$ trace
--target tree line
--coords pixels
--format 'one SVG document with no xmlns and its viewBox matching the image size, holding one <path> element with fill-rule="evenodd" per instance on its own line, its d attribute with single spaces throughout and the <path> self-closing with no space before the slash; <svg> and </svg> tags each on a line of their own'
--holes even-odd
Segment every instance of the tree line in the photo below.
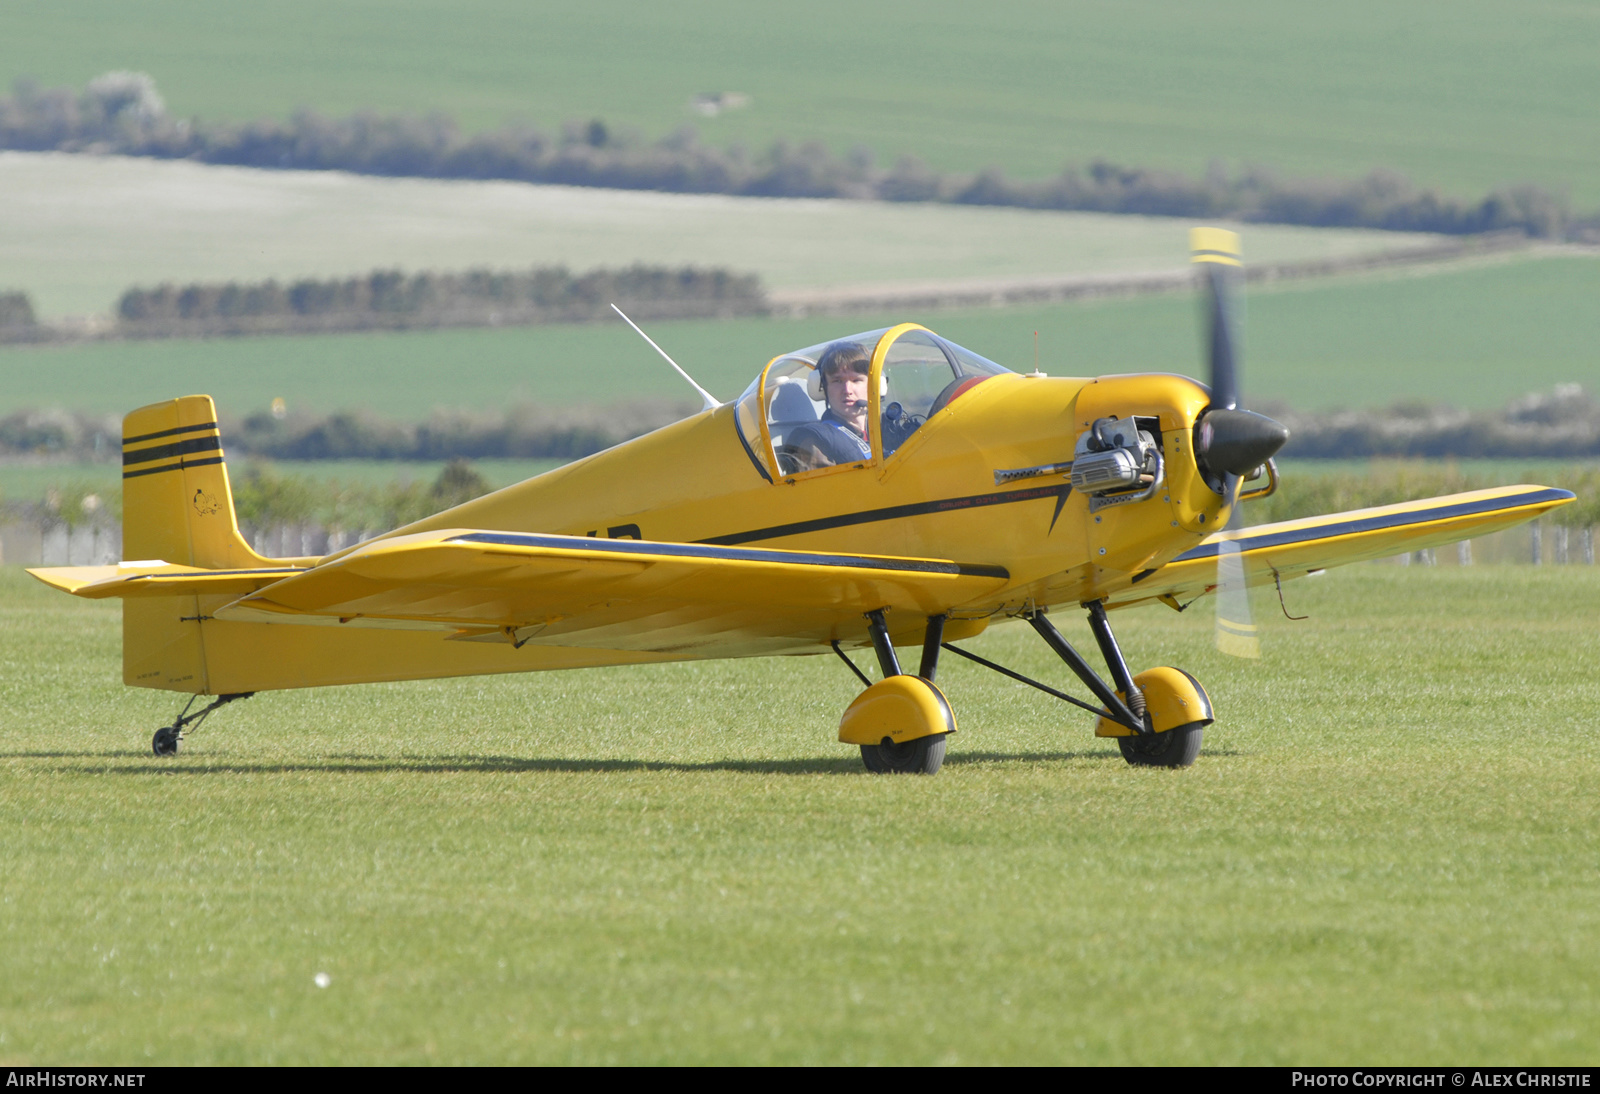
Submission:
<svg viewBox="0 0 1600 1094">
<path fill-rule="evenodd" d="M 223 445 L 230 456 L 293 460 L 353 459 L 434 460 L 504 458 L 569 460 L 586 456 L 683 418 L 698 409 L 698 403 L 641 400 L 598 405 L 553 408 L 525 402 L 500 411 L 439 410 L 422 422 L 401 422 L 369 412 L 341 411 L 326 416 L 285 412 L 281 417 L 266 409 L 222 422 Z M 120 420 L 117 416 L 60 410 L 24 410 L 0 417 L 0 456 L 79 462 L 111 461 L 121 455 Z"/>
<path fill-rule="evenodd" d="M 685 417 L 697 408 L 692 402 L 637 400 L 603 405 L 556 407 L 527 403 L 492 411 L 439 410 L 422 422 L 402 422 L 367 412 L 344 411 L 325 416 L 262 410 L 223 423 L 224 445 L 234 455 L 285 460 L 357 459 L 428 460 L 508 458 L 570 460 L 592 454 Z M 1265 408 L 1292 431 L 1282 455 L 1290 459 L 1454 459 L 1470 458 L 1594 460 L 1600 457 L 1600 404 L 1577 384 L 1562 384 L 1551 391 L 1526 395 L 1495 411 L 1472 412 L 1441 405 L 1402 403 L 1383 409 L 1306 413 L 1275 405 Z M 117 417 L 58 410 L 32 411 L 0 416 L 0 456 L 85 461 L 110 460 L 120 452 L 120 427 Z"/>
<path fill-rule="evenodd" d="M 1551 392 L 1531 393 L 1496 410 L 1472 412 L 1442 404 L 1402 402 L 1385 409 L 1303 413 L 1282 406 L 1268 411 L 1290 429 L 1291 437 L 1282 454 L 1287 458 L 1397 458 L 1401 459 L 1512 458 L 1592 459 L 1600 456 L 1600 404 L 1577 384 L 1559 384 Z"/>
<path fill-rule="evenodd" d="M 716 268 L 635 266 L 576 273 L 561 265 L 517 271 L 473 270 L 462 272 L 379 270 L 348 278 L 176 284 L 129 288 L 117 299 L 111 327 L 94 331 L 90 337 L 164 338 L 582 322 L 614 318 L 609 306 L 615 302 L 636 319 L 723 318 L 769 314 L 768 300 L 759 275 Z M 26 292 L 0 292 L 0 343 L 26 343 L 85 337 L 83 330 L 40 322 Z"/>
<path fill-rule="evenodd" d="M 1516 229 L 1536 237 L 1600 239 L 1600 214 L 1575 217 L 1563 196 L 1529 183 L 1511 186 L 1471 201 L 1416 187 L 1397 171 L 1377 170 L 1360 179 L 1294 179 L 1257 166 L 1230 173 L 1218 166 L 1199 176 L 1103 161 L 1067 165 L 1055 179 L 1015 180 L 996 167 L 975 174 L 936 171 L 910 156 L 884 169 L 864 147 L 840 157 L 821 142 L 778 141 L 759 154 L 707 146 L 689 126 L 655 141 L 598 120 L 566 124 L 558 134 L 519 122 L 481 133 L 464 133 L 448 115 L 418 117 L 362 112 L 336 119 L 303 109 L 286 121 L 212 122 L 170 117 L 152 79 L 143 73 L 116 72 L 97 77 L 83 89 L 42 87 L 30 80 L 17 80 L 11 95 L 0 99 L 0 149 L 90 151 L 266 168 L 335 169 L 375 175 L 510 180 L 613 188 L 780 197 L 833 197 L 1233 219 L 1331 227 L 1359 227 L 1460 234 Z"/>
<path fill-rule="evenodd" d="M 765 314 L 767 301 L 758 275 L 689 267 L 677 269 L 636 265 L 622 269 L 599 269 L 578 275 L 560 266 L 509 272 L 478 269 L 460 273 L 379 271 L 343 279 L 194 284 L 127 289 L 118 300 L 115 315 L 117 333 L 129 337 L 169 337 L 578 322 L 610 318 L 613 301 L 637 318 L 716 318 Z"/>
</svg>

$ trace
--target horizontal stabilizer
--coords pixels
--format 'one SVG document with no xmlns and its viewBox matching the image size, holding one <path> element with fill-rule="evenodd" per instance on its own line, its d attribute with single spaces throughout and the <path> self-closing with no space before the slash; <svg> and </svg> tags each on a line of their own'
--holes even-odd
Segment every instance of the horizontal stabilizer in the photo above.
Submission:
<svg viewBox="0 0 1600 1094">
<path fill-rule="evenodd" d="M 242 595 L 253 592 L 291 575 L 303 572 L 306 567 L 290 566 L 232 570 L 211 570 L 156 561 L 139 561 L 100 566 L 36 568 L 27 571 L 52 588 L 90 599 L 223 594 Z"/>
</svg>

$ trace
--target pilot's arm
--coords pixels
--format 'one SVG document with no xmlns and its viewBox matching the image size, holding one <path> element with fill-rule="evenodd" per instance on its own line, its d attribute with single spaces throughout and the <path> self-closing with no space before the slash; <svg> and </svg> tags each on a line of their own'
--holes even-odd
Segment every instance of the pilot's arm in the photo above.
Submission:
<svg viewBox="0 0 1600 1094">
<path fill-rule="evenodd" d="M 784 447 L 798 465 L 797 470 L 807 470 L 863 461 L 870 458 L 870 451 L 863 440 L 857 439 L 853 433 L 837 422 L 824 421 L 799 427 L 787 438 Z"/>
<path fill-rule="evenodd" d="M 782 445 L 778 454 L 784 473 L 802 472 L 835 465 L 836 461 L 827 451 L 824 439 L 815 427 L 807 425 L 794 430 Z"/>
</svg>

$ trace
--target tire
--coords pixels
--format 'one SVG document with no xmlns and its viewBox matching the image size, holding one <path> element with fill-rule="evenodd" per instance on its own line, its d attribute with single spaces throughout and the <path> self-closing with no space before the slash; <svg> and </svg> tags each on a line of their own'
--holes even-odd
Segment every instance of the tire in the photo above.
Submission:
<svg viewBox="0 0 1600 1094">
<path fill-rule="evenodd" d="M 152 742 L 152 750 L 155 756 L 169 756 L 178 754 L 180 737 L 178 731 L 173 727 L 164 727 L 155 733 Z"/>
<path fill-rule="evenodd" d="M 1200 754 L 1204 727 L 1200 724 L 1193 724 L 1151 735 L 1117 737 L 1122 755 L 1129 765 L 1175 768 L 1191 766 Z"/>
<path fill-rule="evenodd" d="M 864 765 L 875 774 L 934 774 L 940 769 L 946 752 L 947 734 L 940 733 L 897 744 L 886 737 L 880 745 L 860 745 Z"/>
</svg>

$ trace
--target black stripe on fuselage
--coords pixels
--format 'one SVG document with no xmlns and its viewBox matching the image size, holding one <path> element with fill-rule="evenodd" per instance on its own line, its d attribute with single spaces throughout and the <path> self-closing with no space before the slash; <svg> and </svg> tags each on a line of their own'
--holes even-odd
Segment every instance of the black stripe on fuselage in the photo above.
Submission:
<svg viewBox="0 0 1600 1094">
<path fill-rule="evenodd" d="M 185 426 L 131 437 L 125 437 L 121 440 L 123 445 L 140 443 L 165 437 L 217 429 L 218 424 L 215 420 L 207 423 L 189 426 Z"/>
<path fill-rule="evenodd" d="M 124 472 L 123 479 L 129 479 L 142 476 L 197 467 L 224 463 L 224 457 L 218 456 L 195 460 L 180 460 L 176 463 L 168 465 Z"/>
<path fill-rule="evenodd" d="M 1457 517 L 1488 513 L 1546 502 L 1571 499 L 1575 496 L 1567 490 L 1547 488 L 1525 493 L 1370 517 L 1364 517 L 1280 532 L 1241 536 L 1231 541 L 1243 552 L 1279 547 Z M 1218 554 L 1219 543 L 1201 545 L 1175 558 L 1174 563 L 1214 557 Z"/>
<path fill-rule="evenodd" d="M 477 532 L 453 538 L 447 542 L 500 546 L 515 546 L 588 551 L 632 556 L 701 558 L 723 561 L 748 561 L 915 573 L 924 573 L 1009 579 L 1009 572 L 1002 567 L 928 560 L 873 558 L 853 555 L 817 554 L 783 551 L 740 549 L 697 543 L 684 544 L 629 540 L 605 540 L 580 537 L 501 532 Z"/>
<path fill-rule="evenodd" d="M 944 499 L 848 513 L 709 538 L 696 542 L 715 545 L 732 545 L 902 518 L 1007 504 L 1047 498 L 1065 498 L 1071 490 L 1070 484 L 1065 484 Z"/>
<path fill-rule="evenodd" d="M 220 449 L 220 435 L 214 432 L 211 436 L 193 438 L 135 451 L 124 451 L 122 463 L 125 467 L 153 461 Z"/>
</svg>

